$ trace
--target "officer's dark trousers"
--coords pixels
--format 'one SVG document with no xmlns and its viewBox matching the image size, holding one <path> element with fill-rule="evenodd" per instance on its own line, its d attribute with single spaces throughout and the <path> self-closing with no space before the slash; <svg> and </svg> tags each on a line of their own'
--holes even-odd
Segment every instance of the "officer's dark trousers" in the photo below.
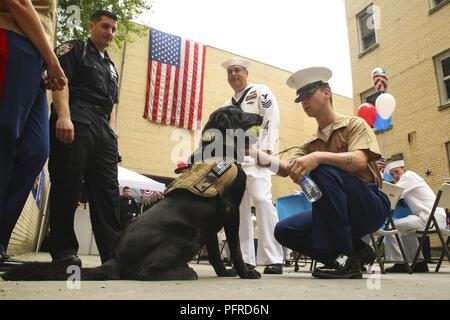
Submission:
<svg viewBox="0 0 450 320">
<path fill-rule="evenodd" d="M 42 82 L 41 75 L 45 67 L 39 54 L 29 40 L 13 32 L 0 29 L 0 252 L 6 251 L 13 230 L 36 178 L 43 167 L 48 155 L 49 144 L 48 131 L 48 109 L 45 92 Z"/>
<path fill-rule="evenodd" d="M 354 244 L 359 245 L 360 238 L 379 229 L 383 224 L 387 216 L 390 207 L 388 198 L 380 191 L 376 185 L 366 185 L 354 176 L 334 167 L 322 165 L 310 173 L 311 177 L 322 191 L 323 195 L 319 200 L 313 203 L 312 210 L 299 213 L 281 221 L 275 227 L 275 237 L 280 244 L 291 249 L 302 253 L 325 264 L 332 263 L 339 254 L 352 255 L 354 250 Z"/>
<path fill-rule="evenodd" d="M 90 125 L 74 121 L 75 131 L 75 140 L 73 144 L 65 144 L 55 138 L 55 126 L 56 116 L 52 113 L 50 124 L 51 131 L 49 168 L 51 181 L 50 202 L 50 251 L 53 259 L 77 253 L 78 249 L 78 244 L 74 229 L 74 214 L 78 204 L 83 179 L 84 179 L 87 190 L 92 227 L 102 263 L 110 259 L 120 231 L 119 214 L 119 192 L 117 176 L 117 162 L 118 158 L 117 141 L 108 125 L 107 120 L 98 116 L 93 118 Z"/>
</svg>

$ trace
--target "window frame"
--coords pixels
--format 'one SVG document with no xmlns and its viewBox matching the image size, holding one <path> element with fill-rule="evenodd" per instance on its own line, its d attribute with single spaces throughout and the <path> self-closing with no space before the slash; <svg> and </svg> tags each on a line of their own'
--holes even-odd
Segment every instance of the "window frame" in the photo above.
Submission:
<svg viewBox="0 0 450 320">
<path fill-rule="evenodd" d="M 372 89 L 367 90 L 360 94 L 361 104 L 369 102 L 367 100 L 368 96 L 369 97 L 376 94 L 381 95 L 381 92 L 379 92 L 374 88 L 370 88 Z M 375 105 L 375 100 L 373 103 L 374 107 Z"/>
<path fill-rule="evenodd" d="M 450 141 L 448 141 L 444 144 L 446 144 L 447 154 L 448 160 L 448 164 L 450 168 Z"/>
<path fill-rule="evenodd" d="M 431 14 L 436 11 L 438 10 L 447 4 L 450 3 L 450 0 L 442 0 L 441 2 L 437 3 L 436 4 L 436 0 L 428 0 L 430 9 L 429 12 L 429 14 Z"/>
<path fill-rule="evenodd" d="M 373 33 L 375 37 L 375 42 L 371 45 L 366 48 L 364 48 L 365 44 L 363 39 L 367 39 L 368 36 L 372 34 L 372 32 L 368 34 L 364 37 L 362 33 L 361 22 L 362 18 L 364 18 L 369 15 L 368 10 L 369 8 L 373 6 L 373 2 L 365 8 L 356 15 L 356 19 L 358 35 L 359 45 L 360 54 L 364 54 L 371 51 L 379 45 L 378 40 L 378 35 L 376 30 L 376 26 L 373 30 Z M 369 14 L 373 17 L 374 13 Z"/>
<path fill-rule="evenodd" d="M 447 59 L 450 59 L 450 50 L 448 50 L 434 57 L 435 70 L 436 74 L 436 78 L 438 83 L 439 95 L 441 107 L 445 107 L 449 106 L 450 108 L 450 95 L 447 94 L 447 90 L 445 82 L 450 80 L 450 73 L 448 76 L 444 77 L 444 71 L 442 66 L 442 62 Z"/>
</svg>

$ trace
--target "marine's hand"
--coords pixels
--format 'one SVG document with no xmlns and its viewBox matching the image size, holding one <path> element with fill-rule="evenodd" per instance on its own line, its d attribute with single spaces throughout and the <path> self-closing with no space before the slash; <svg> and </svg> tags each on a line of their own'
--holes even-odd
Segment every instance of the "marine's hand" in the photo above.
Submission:
<svg viewBox="0 0 450 320">
<path fill-rule="evenodd" d="M 317 168 L 320 163 L 318 155 L 319 154 L 313 153 L 291 160 L 288 167 L 290 174 L 291 179 L 296 183 L 302 180 L 304 176 L 305 176 L 311 171 Z"/>
<path fill-rule="evenodd" d="M 67 84 L 67 79 L 64 72 L 59 63 L 60 62 L 54 62 L 56 63 L 51 63 L 47 65 L 47 70 L 46 75 L 44 79 L 44 81 L 46 89 L 54 91 L 59 91 L 63 89 Z"/>
</svg>

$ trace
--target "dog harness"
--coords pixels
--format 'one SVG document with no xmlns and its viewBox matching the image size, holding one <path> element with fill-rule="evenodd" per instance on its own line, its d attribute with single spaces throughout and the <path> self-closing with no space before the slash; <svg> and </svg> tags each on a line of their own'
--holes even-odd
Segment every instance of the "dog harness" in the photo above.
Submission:
<svg viewBox="0 0 450 320">
<path fill-rule="evenodd" d="M 222 160 L 221 161 L 208 163 L 206 162 L 195 164 L 170 184 L 164 194 L 166 196 L 175 190 L 182 189 L 187 190 L 196 195 L 203 197 L 214 197 L 218 195 L 222 197 L 224 193 L 236 178 L 238 170 L 237 166 L 234 162 Z"/>
</svg>

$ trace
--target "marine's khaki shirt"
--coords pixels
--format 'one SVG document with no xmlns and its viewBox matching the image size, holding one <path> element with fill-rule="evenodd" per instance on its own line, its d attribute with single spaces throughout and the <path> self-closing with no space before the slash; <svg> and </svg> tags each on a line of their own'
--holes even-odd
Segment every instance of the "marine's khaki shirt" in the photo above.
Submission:
<svg viewBox="0 0 450 320">
<path fill-rule="evenodd" d="M 55 31 L 56 23 L 56 0 L 32 0 L 33 6 L 37 13 L 44 28 L 45 33 L 52 48 L 53 48 L 53 40 Z M 23 32 L 16 23 L 13 18 L 11 14 L 6 7 L 2 1 L 0 1 L 0 29 L 10 30 L 23 36 L 25 36 Z"/>
<path fill-rule="evenodd" d="M 316 133 L 305 142 L 292 157 L 292 159 L 309 154 L 316 151 L 339 153 L 350 152 L 358 150 L 369 150 L 368 166 L 365 169 L 351 174 L 357 177 L 365 183 L 376 183 L 381 187 L 382 180 L 380 172 L 375 161 L 381 158 L 380 151 L 377 140 L 373 131 L 363 119 L 353 116 L 345 116 L 336 113 L 335 121 L 333 122 L 330 134 L 328 138 L 318 129 Z"/>
</svg>

